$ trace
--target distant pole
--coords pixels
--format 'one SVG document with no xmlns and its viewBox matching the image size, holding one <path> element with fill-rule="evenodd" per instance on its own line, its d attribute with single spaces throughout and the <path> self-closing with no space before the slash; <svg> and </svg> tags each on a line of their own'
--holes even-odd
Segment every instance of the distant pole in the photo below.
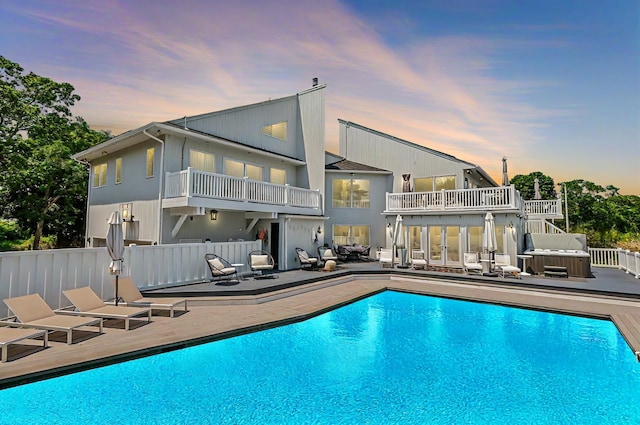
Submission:
<svg viewBox="0 0 640 425">
<path fill-rule="evenodd" d="M 567 182 L 563 183 L 564 191 L 565 215 L 565 218 L 566 232 L 569 233 L 569 228 L 568 211 L 567 196 L 566 183 Z"/>
</svg>

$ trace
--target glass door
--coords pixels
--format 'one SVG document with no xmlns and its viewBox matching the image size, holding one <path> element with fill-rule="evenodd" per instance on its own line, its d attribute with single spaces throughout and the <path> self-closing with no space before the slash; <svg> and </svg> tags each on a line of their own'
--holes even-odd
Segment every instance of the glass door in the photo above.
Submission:
<svg viewBox="0 0 640 425">
<path fill-rule="evenodd" d="M 461 265 L 460 244 L 460 230 L 459 226 L 429 226 L 429 263 L 435 265 Z"/>
</svg>

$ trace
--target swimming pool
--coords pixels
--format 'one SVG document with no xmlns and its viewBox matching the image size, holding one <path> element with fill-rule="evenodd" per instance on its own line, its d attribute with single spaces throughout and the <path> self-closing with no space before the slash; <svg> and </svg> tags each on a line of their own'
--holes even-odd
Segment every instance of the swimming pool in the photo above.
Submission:
<svg viewBox="0 0 640 425">
<path fill-rule="evenodd" d="M 202 345 L 0 391 L 0 424 L 234 424 L 449 423 L 532 424 L 561 423 L 640 423 L 640 366 L 612 322 L 394 292 L 385 292 L 300 323 Z"/>
</svg>

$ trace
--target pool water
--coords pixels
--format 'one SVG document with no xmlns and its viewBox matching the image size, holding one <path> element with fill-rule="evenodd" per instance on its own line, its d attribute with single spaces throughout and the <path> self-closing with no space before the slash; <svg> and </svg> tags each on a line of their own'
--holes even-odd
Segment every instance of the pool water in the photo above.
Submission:
<svg viewBox="0 0 640 425">
<path fill-rule="evenodd" d="M 564 423 L 597 424 L 640 423 L 640 365 L 612 322 L 388 291 L 296 324 L 206 344 L 0 391 L 0 424 L 298 424 L 439 424 L 539 424 Z"/>
</svg>

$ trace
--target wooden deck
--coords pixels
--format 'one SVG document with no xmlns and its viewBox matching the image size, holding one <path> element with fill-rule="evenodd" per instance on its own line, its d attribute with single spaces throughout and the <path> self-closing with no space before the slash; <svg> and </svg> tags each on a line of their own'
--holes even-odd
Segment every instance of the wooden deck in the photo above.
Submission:
<svg viewBox="0 0 640 425">
<path fill-rule="evenodd" d="M 106 323 L 104 335 L 96 335 L 95 330 L 80 332 L 74 337 L 74 344 L 69 346 L 55 334 L 51 335 L 49 348 L 44 349 L 39 341 L 9 347 L 9 362 L 0 364 L 0 389 L 80 370 L 181 348 L 205 342 L 303 320 L 387 289 L 565 313 L 613 320 L 634 353 L 640 352 L 640 281 L 631 278 L 629 289 L 639 287 L 636 294 L 595 289 L 573 288 L 573 286 L 586 286 L 586 282 L 563 279 L 511 279 L 475 277 L 442 273 L 421 273 L 403 270 L 381 271 L 378 266 L 365 265 L 331 273 L 298 271 L 282 273 L 278 279 L 241 281 L 236 284 L 236 293 L 230 292 L 228 287 L 205 283 L 190 286 L 189 312 L 177 312 L 175 318 L 169 318 L 167 313 L 154 316 L 152 323 L 141 322 L 124 332 L 121 322 Z M 154 291 L 155 295 L 173 296 L 184 293 L 185 287 Z M 620 272 L 618 289 L 627 287 L 621 283 L 624 273 Z M 602 285 L 615 286 L 604 278 Z M 547 280 L 545 285 L 537 280 Z"/>
</svg>

